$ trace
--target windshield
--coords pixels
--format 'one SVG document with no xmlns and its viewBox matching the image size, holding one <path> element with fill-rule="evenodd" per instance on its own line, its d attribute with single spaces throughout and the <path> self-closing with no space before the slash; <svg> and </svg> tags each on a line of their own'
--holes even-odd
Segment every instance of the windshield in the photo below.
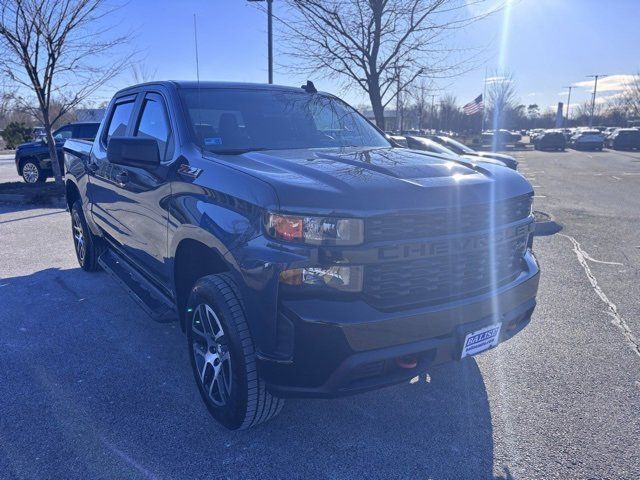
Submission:
<svg viewBox="0 0 640 480">
<path fill-rule="evenodd" d="M 275 149 L 329 148 L 354 146 L 377 147 L 390 147 L 389 143 L 380 133 L 352 108 L 336 98 L 320 94 L 310 94 L 305 92 L 275 91 L 252 89 L 184 89 L 181 94 L 195 138 L 200 147 L 209 151 L 220 153 L 239 153 L 243 151 Z"/>
<path fill-rule="evenodd" d="M 447 145 L 460 154 L 474 154 L 475 152 L 474 150 L 459 142 L 451 138 L 447 137 L 439 137 L 444 141 L 448 144 Z"/>
</svg>

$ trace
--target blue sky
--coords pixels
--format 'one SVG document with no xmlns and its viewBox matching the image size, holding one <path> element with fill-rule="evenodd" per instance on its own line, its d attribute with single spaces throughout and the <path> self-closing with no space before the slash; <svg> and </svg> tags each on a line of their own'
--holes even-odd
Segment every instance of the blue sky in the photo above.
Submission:
<svg viewBox="0 0 640 480">
<path fill-rule="evenodd" d="M 640 35 L 637 25 L 640 15 L 640 0 L 513 0 L 511 6 L 455 34 L 450 41 L 457 47 L 468 46 L 479 49 L 477 68 L 459 77 L 441 82 L 441 86 L 456 97 L 461 105 L 481 93 L 486 68 L 490 73 L 501 67 L 514 75 L 520 101 L 525 104 L 538 103 L 544 110 L 567 97 L 561 95 L 564 85 L 576 85 L 570 102 L 574 105 L 588 99 L 592 82 L 585 76 L 596 72 L 614 76 L 599 83 L 602 98 L 616 94 L 628 75 L 640 72 Z M 135 32 L 130 47 L 140 52 L 142 63 L 160 79 L 195 79 L 193 14 L 197 14 L 201 79 L 266 82 L 266 18 L 264 13 L 245 0 L 132 0 L 116 14 L 117 30 Z M 365 103 L 367 98 L 355 91 L 344 91 L 334 82 L 321 78 L 313 78 L 320 89 L 337 93 L 354 105 Z M 306 79 L 291 75 L 276 66 L 274 83 L 299 85 Z M 115 86 L 123 86 L 132 82 L 131 74 L 123 74 Z M 282 60 L 276 44 L 276 61 Z M 279 0 L 274 0 L 274 8 L 277 13 Z M 488 8 L 499 1 L 489 0 Z"/>
</svg>

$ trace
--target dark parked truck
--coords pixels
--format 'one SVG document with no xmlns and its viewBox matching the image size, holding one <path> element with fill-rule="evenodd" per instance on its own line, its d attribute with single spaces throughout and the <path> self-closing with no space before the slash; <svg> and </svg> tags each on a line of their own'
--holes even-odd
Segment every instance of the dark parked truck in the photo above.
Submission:
<svg viewBox="0 0 640 480">
<path fill-rule="evenodd" d="M 50 158 L 49 148 L 44 140 L 40 140 L 32 142 L 26 143 L 17 146 L 15 154 L 15 164 L 18 175 L 22 176 L 25 182 L 30 183 L 45 182 L 47 178 L 53 175 L 53 170 Z M 95 122 L 79 122 L 66 125 L 53 132 L 53 137 L 55 141 L 62 172 L 63 162 L 63 153 L 62 149 L 66 140 L 71 138 L 78 139 L 93 140 L 95 137 L 100 124 Z"/>
<path fill-rule="evenodd" d="M 519 173 L 501 166 L 451 159 L 392 146 L 380 131 L 337 97 L 317 92 L 311 82 L 302 88 L 228 83 L 163 82 L 136 86 L 117 92 L 93 143 L 73 139 L 65 142 L 66 186 L 76 253 L 81 267 L 89 272 L 102 268 L 111 274 L 158 320 L 178 319 L 184 332 L 195 379 L 205 404 L 216 419 L 230 429 L 248 428 L 279 413 L 285 397 L 335 397 L 406 381 L 436 365 L 479 353 L 513 336 L 529 322 L 536 303 L 539 269 L 532 251 L 532 187 Z"/>
</svg>

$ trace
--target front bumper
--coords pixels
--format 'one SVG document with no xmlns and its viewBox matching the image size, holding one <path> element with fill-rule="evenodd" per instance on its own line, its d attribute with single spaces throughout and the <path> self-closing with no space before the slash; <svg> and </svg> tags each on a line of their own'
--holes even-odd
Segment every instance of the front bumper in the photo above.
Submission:
<svg viewBox="0 0 640 480">
<path fill-rule="evenodd" d="M 293 356 L 291 361 L 278 361 L 259 355 L 259 369 L 271 392 L 281 397 L 333 397 L 356 393 L 404 381 L 424 372 L 430 367 L 459 359 L 465 334 L 497 321 L 503 322 L 500 342 L 507 340 L 520 331 L 529 321 L 535 307 L 539 278 L 539 267 L 532 253 L 526 253 L 527 268 L 516 280 L 490 293 L 435 306 L 392 312 L 382 312 L 361 301 L 336 301 L 315 299 L 283 300 L 280 310 L 281 321 L 289 325 L 293 335 Z M 419 361 L 414 368 L 400 368 L 395 359 L 409 355 Z"/>
</svg>

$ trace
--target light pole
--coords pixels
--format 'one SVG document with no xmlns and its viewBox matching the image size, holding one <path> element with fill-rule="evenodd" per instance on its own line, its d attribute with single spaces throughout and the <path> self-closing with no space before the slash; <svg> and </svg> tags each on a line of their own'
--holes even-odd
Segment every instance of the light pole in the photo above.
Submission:
<svg viewBox="0 0 640 480">
<path fill-rule="evenodd" d="M 430 125 L 431 127 L 434 131 L 434 133 L 437 133 L 437 130 L 433 127 L 435 127 L 435 97 L 438 95 L 432 94 L 431 95 L 431 100 Z"/>
<path fill-rule="evenodd" d="M 257 2 L 266 1 L 267 5 L 267 12 L 268 34 L 268 83 L 273 85 L 273 56 L 272 23 L 272 8 L 273 0 L 247 0 L 253 2 Z"/>
<path fill-rule="evenodd" d="M 565 86 L 561 88 L 563 88 L 568 89 L 567 108 L 566 118 L 565 119 L 566 127 L 569 127 L 569 123 L 568 122 L 569 118 L 570 100 L 571 96 L 571 92 L 573 88 L 573 86 Z"/>
<path fill-rule="evenodd" d="M 592 102 L 589 123 L 589 127 L 592 127 L 594 113 L 595 105 L 595 101 L 597 92 L 597 88 L 598 78 L 602 77 L 606 77 L 608 75 L 602 74 L 595 74 L 594 75 L 590 75 L 586 76 L 589 78 L 593 78 L 595 79 L 594 84 L 594 89 L 592 98 Z"/>
<path fill-rule="evenodd" d="M 396 64 L 395 68 L 396 82 L 397 82 L 396 89 L 397 89 L 396 96 L 396 126 L 399 134 L 402 135 L 402 123 L 403 121 L 401 111 L 401 97 L 400 99 L 401 92 L 401 82 L 400 80 L 401 70 Z"/>
</svg>

